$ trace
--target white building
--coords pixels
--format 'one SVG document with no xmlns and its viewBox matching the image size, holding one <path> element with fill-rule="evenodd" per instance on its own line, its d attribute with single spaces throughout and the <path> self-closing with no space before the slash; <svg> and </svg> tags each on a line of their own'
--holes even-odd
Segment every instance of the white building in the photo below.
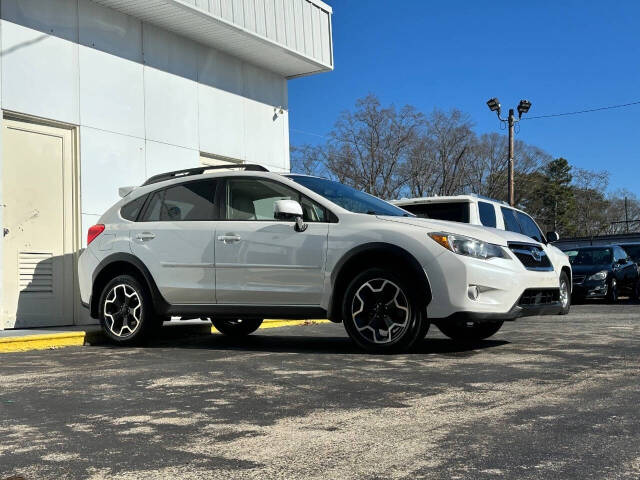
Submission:
<svg viewBox="0 0 640 480">
<path fill-rule="evenodd" d="M 287 79 L 332 70 L 331 7 L 318 0 L 0 0 L 0 102 L 3 113 L 0 158 L 0 223 L 3 235 L 0 245 L 0 329 L 81 323 L 87 320 L 75 296 L 75 257 L 85 241 L 86 231 L 117 198 L 118 186 L 139 184 L 155 173 L 222 161 L 260 163 L 275 171 L 289 170 Z"/>
</svg>

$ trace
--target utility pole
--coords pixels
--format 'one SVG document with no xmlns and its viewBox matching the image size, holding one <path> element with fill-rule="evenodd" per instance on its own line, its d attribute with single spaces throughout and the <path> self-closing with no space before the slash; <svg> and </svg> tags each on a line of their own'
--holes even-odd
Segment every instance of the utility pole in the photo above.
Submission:
<svg viewBox="0 0 640 480">
<path fill-rule="evenodd" d="M 513 109 L 509 109 L 508 121 L 509 135 L 509 142 L 508 165 L 508 199 L 510 205 L 515 207 L 515 195 L 514 188 L 515 184 L 514 179 L 514 128 L 515 124 L 514 111 Z"/>
<path fill-rule="evenodd" d="M 515 206 L 515 191 L 514 168 L 514 136 L 515 124 L 519 122 L 523 114 L 527 113 L 531 106 L 531 102 L 527 100 L 521 100 L 517 108 L 519 114 L 517 119 L 515 118 L 514 109 L 509 109 L 508 119 L 503 119 L 500 114 L 501 110 L 501 106 L 497 98 L 492 98 L 486 103 L 491 111 L 495 111 L 500 121 L 504 122 L 508 122 L 509 139 L 508 162 L 508 201 L 511 206 Z"/>
<path fill-rule="evenodd" d="M 629 229 L 628 210 L 628 200 L 626 196 L 624 198 L 625 218 L 626 229 L 626 233 L 629 233 Z"/>
</svg>

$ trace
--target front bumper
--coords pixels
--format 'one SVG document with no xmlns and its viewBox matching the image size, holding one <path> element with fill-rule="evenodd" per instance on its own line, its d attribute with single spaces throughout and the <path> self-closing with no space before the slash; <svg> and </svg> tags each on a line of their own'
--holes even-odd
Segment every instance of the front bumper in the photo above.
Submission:
<svg viewBox="0 0 640 480">
<path fill-rule="evenodd" d="M 526 269 L 517 258 L 484 260 L 476 259 L 455 254 L 447 251 L 437 257 L 434 262 L 424 266 L 432 291 L 432 300 L 427 309 L 427 315 L 432 321 L 461 320 L 475 321 L 510 320 L 526 316 L 559 314 L 563 308 L 559 300 L 559 273 L 555 271 L 536 271 Z M 531 298 L 531 292 L 552 292 L 553 298 L 536 299 Z M 478 293 L 472 296 L 472 290 Z"/>
<path fill-rule="evenodd" d="M 572 296 L 579 298 L 603 298 L 607 296 L 608 292 L 608 285 L 607 280 L 585 280 L 581 283 L 573 283 Z"/>
<path fill-rule="evenodd" d="M 504 313 L 468 312 L 457 312 L 443 319 L 432 319 L 433 323 L 442 322 L 453 322 L 462 323 L 467 322 L 482 323 L 498 321 L 511 321 L 521 317 L 548 315 L 556 315 L 561 313 L 562 309 L 562 304 L 558 301 L 546 304 L 528 305 L 515 304 L 508 312 Z"/>
</svg>

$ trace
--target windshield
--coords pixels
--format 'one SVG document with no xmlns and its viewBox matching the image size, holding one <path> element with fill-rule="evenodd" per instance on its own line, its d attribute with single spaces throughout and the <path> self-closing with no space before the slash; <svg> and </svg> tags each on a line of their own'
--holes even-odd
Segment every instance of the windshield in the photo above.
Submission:
<svg viewBox="0 0 640 480">
<path fill-rule="evenodd" d="M 356 213 L 362 213 L 375 215 L 396 216 L 412 216 L 411 214 L 378 198 L 337 182 L 322 178 L 296 175 L 286 175 L 291 179 L 347 210 Z"/>
<path fill-rule="evenodd" d="M 610 248 L 596 248 L 594 249 L 581 249 L 565 252 L 569 257 L 571 265 L 601 265 L 610 264 L 612 261 L 612 252 Z"/>
</svg>

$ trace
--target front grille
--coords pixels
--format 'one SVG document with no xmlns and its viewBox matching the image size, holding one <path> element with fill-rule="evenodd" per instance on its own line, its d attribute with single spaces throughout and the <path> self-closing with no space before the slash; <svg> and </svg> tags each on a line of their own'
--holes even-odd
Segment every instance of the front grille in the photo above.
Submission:
<svg viewBox="0 0 640 480">
<path fill-rule="evenodd" d="M 547 305 L 559 302 L 560 296 L 559 289 L 527 289 L 520 298 L 519 305 L 523 306 L 540 305 Z"/>
<path fill-rule="evenodd" d="M 544 250 L 536 245 L 521 243 L 508 243 L 509 247 L 527 270 L 546 271 L 550 271 L 554 269 L 549 259 Z"/>
<path fill-rule="evenodd" d="M 586 277 L 586 275 L 574 275 L 573 278 L 573 283 L 578 284 L 579 284 L 583 283 Z"/>
</svg>

